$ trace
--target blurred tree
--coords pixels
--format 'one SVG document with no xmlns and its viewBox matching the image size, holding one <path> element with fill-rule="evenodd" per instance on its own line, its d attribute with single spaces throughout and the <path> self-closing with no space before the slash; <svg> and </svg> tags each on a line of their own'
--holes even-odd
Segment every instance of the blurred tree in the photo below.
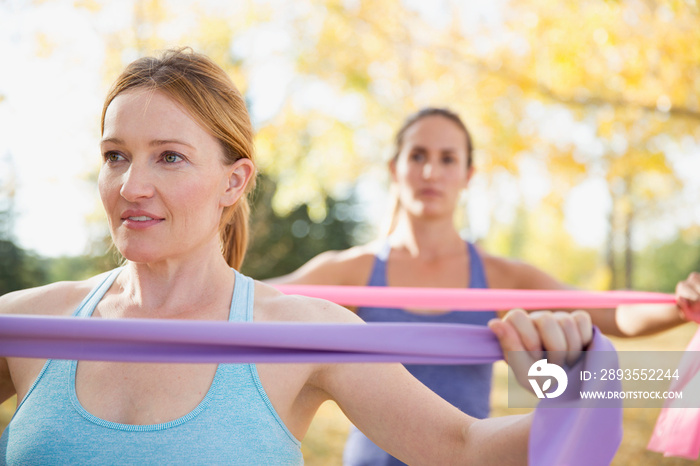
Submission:
<svg viewBox="0 0 700 466">
<path fill-rule="evenodd" d="M 165 0 L 135 0 L 124 7 L 133 9 L 131 27 L 106 37 L 106 77 L 110 82 L 125 63 L 139 55 L 169 46 L 189 44 L 217 59 L 248 98 L 257 132 L 258 165 L 274 182 L 274 194 L 268 199 L 277 215 L 283 218 L 303 206 L 313 223 L 329 218 L 326 196 L 384 163 L 390 151 L 392 134 L 407 114 L 426 105 L 451 107 L 464 117 L 476 140 L 476 162 L 488 199 L 473 199 L 469 203 L 490 202 L 495 229 L 504 224 L 495 211 L 505 203 L 512 203 L 513 216 L 523 206 L 524 191 L 513 180 L 527 177 L 520 162 L 525 158 L 536 160 L 546 169 L 545 180 L 549 187 L 542 200 L 550 218 L 536 220 L 549 226 L 534 237 L 535 227 L 506 236 L 518 242 L 517 251 L 537 250 L 534 243 L 563 245 L 551 260 L 589 252 L 564 245 L 563 210 L 572 188 L 592 179 L 601 180 L 609 187 L 608 239 L 597 258 L 608 270 L 595 277 L 609 276 L 608 288 L 634 287 L 635 252 L 654 229 L 654 220 L 677 208 L 685 179 L 669 157 L 669 144 L 689 140 L 689 146 L 700 144 L 700 22 L 697 2 L 674 0 L 640 1 L 632 0 L 574 3 L 557 0 L 525 0 L 518 2 L 425 2 L 382 0 L 268 1 L 202 2 L 179 9 Z M 99 15 L 101 2 L 81 1 L 76 4 Z M 513 246 L 494 240 L 495 253 L 508 254 Z"/>
<path fill-rule="evenodd" d="M 41 259 L 19 247 L 12 241 L 5 239 L 0 239 L 0 263 L 2 263 L 2 267 L 0 267 L 0 295 L 16 290 L 23 289 L 48 283 L 47 275 L 43 263 Z"/>
<path fill-rule="evenodd" d="M 664 151 L 663 137 L 700 139 L 700 67 L 700 33 L 697 3 L 672 0 L 653 2 L 590 2 L 582 5 L 552 0 L 532 0 L 481 9 L 468 4 L 446 3 L 428 10 L 393 2 L 327 2 L 322 6 L 309 6 L 298 18 L 298 33 L 310 47 L 298 52 L 298 71 L 326 82 L 346 95 L 360 93 L 366 97 L 365 115 L 369 122 L 397 121 L 409 111 L 426 104 L 446 103 L 466 116 L 481 149 L 477 163 L 481 172 L 518 172 L 518 158 L 525 154 L 543 159 L 553 180 L 549 201 L 561 211 L 571 188 L 591 177 L 602 177 L 608 185 L 612 207 L 609 218 L 608 264 L 611 287 L 632 287 L 634 238 L 637 228 L 653 228 L 654 221 L 681 192 L 684 184 Z M 589 136 L 556 133 L 556 128 L 592 130 Z M 572 121 L 566 127 L 547 115 L 554 114 Z"/>
<path fill-rule="evenodd" d="M 46 275 L 40 260 L 17 245 L 14 240 L 13 236 L 15 184 L 14 169 L 11 154 L 6 154 L 0 161 L 3 170 L 0 176 L 0 295 L 16 290 L 34 286 L 40 283 L 45 283 Z"/>
<path fill-rule="evenodd" d="M 700 271 L 700 230 L 697 226 L 681 231 L 679 235 L 667 242 L 656 242 L 651 244 L 638 253 L 638 265 L 635 278 L 639 288 L 646 290 L 673 293 L 678 282 L 686 278 L 692 271 Z"/>
<path fill-rule="evenodd" d="M 265 176 L 260 176 L 253 198 L 250 235 L 251 240 L 241 272 L 258 279 L 263 279 L 283 275 L 291 272 L 319 253 L 329 250 L 345 249 L 353 245 L 353 234 L 358 225 L 358 221 L 354 219 L 352 210 L 357 208 L 351 197 L 345 200 L 336 200 L 327 196 L 325 203 L 326 217 L 320 221 L 315 221 L 310 218 L 307 205 L 302 205 L 285 215 L 276 214 L 271 207 L 271 199 L 275 191 L 274 181 Z"/>
<path fill-rule="evenodd" d="M 600 252 L 594 248 L 587 248 L 579 246 L 568 232 L 560 226 L 559 212 L 555 206 L 544 202 L 535 209 L 529 210 L 521 206 L 513 224 L 494 223 L 489 235 L 479 243 L 489 251 L 501 251 L 505 256 L 532 264 L 549 273 L 565 283 L 581 288 L 592 289 L 606 289 L 609 277 L 600 259 Z M 547 241 L 527 241 L 531 238 L 542 238 L 547 237 Z"/>
<path fill-rule="evenodd" d="M 47 283 L 64 280 L 83 280 L 111 269 L 119 265 L 114 255 L 109 252 L 105 254 L 91 254 L 76 256 L 64 256 L 44 259 L 47 278 Z"/>
<path fill-rule="evenodd" d="M 508 32 L 524 39 L 522 47 L 515 50 L 511 39 L 486 61 L 499 60 L 499 73 L 516 83 L 527 96 L 564 107 L 580 121 L 593 126 L 600 148 L 586 152 L 582 145 L 564 144 L 572 149 L 568 154 L 551 145 L 547 159 L 564 156 L 561 165 L 550 165 L 554 176 L 564 176 L 569 187 L 581 179 L 572 178 L 563 167 L 584 166 L 587 176 L 602 176 L 607 183 L 612 206 L 609 215 L 609 234 L 606 248 L 611 288 L 633 288 L 634 248 L 637 230 L 654 228 L 654 224 L 674 203 L 678 204 L 684 180 L 674 169 L 663 142 L 668 137 L 700 139 L 700 68 L 696 65 L 700 54 L 700 33 L 697 3 L 670 0 L 654 2 L 593 2 L 577 5 L 554 1 L 521 2 L 506 9 Z M 563 197 L 567 190 L 553 192 Z"/>
</svg>

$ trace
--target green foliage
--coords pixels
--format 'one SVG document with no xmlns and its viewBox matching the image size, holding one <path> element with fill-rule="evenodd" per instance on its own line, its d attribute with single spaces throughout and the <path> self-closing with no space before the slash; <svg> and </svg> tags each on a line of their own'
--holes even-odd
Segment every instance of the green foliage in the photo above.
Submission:
<svg viewBox="0 0 700 466">
<path fill-rule="evenodd" d="M 100 256 L 85 255 L 77 256 L 69 256 L 53 258 L 42 257 L 21 248 L 9 240 L 0 240 L 0 281 L 0 295 L 17 290 L 39 286 L 59 281 L 68 281 L 83 280 L 115 267 L 117 262 L 110 253 Z"/>
<path fill-rule="evenodd" d="M 85 255 L 75 256 L 68 256 L 46 259 L 46 272 L 50 282 L 65 280 L 83 280 L 111 269 L 118 266 L 116 258 L 110 253 L 100 256 Z"/>
<path fill-rule="evenodd" d="M 249 248 L 241 271 L 257 279 L 263 279 L 283 275 L 291 272 L 316 255 L 327 250 L 345 249 L 351 246 L 354 233 L 359 224 L 351 215 L 352 199 L 341 201 L 326 196 L 325 204 L 327 215 L 321 222 L 315 222 L 310 218 L 306 204 L 299 206 L 287 215 L 281 216 L 272 209 L 271 200 L 275 193 L 275 183 L 262 175 L 259 180 L 253 197 Z"/>
<path fill-rule="evenodd" d="M 3 265 L 0 268 L 0 295 L 13 291 L 47 283 L 47 274 L 41 259 L 27 252 L 8 239 L 0 239 L 0 263 Z"/>
<path fill-rule="evenodd" d="M 652 244 L 636 255 L 637 266 L 635 268 L 635 288 L 643 290 L 673 293 L 678 282 L 686 278 L 691 272 L 700 270 L 700 237 L 688 238 L 680 235 L 669 242 Z"/>
</svg>

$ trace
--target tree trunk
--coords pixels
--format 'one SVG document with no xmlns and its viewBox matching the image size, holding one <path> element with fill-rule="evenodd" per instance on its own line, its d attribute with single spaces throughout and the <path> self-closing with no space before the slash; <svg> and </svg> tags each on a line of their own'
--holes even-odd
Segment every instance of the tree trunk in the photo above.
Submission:
<svg viewBox="0 0 700 466">
<path fill-rule="evenodd" d="M 617 289 L 615 247 L 615 223 L 616 199 L 613 193 L 611 191 L 612 205 L 608 218 L 608 224 L 609 228 L 607 237 L 606 252 L 606 260 L 608 268 L 610 272 L 610 278 L 608 287 L 611 291 Z"/>
<path fill-rule="evenodd" d="M 624 287 L 629 290 L 633 289 L 633 257 L 632 240 L 633 220 L 634 214 L 632 206 L 629 204 L 627 214 L 625 218 L 625 246 L 624 255 L 625 259 L 624 282 Z"/>
</svg>

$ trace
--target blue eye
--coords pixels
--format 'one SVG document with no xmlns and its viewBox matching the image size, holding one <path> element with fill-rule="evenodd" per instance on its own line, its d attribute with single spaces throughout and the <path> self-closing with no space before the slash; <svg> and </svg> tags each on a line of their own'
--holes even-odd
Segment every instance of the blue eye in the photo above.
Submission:
<svg viewBox="0 0 700 466">
<path fill-rule="evenodd" d="M 172 163 L 176 163 L 182 160 L 184 158 L 180 155 L 172 152 L 168 152 L 163 155 L 163 159 L 166 163 L 170 164 Z"/>
</svg>

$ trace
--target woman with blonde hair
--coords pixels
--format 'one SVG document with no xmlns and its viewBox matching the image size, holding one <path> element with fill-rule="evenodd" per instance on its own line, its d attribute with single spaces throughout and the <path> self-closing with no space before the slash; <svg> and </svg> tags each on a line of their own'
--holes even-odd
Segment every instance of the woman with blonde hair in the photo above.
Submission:
<svg viewBox="0 0 700 466">
<path fill-rule="evenodd" d="M 351 420 L 378 444 L 405 461 L 417 464 L 508 464 L 525 462 L 531 415 L 479 421 L 452 407 L 413 378 L 400 364 L 339 364 L 317 363 L 277 364 L 170 364 L 0 357 L 0 402 L 16 393 L 19 407 L 0 439 L 1 464 L 144 464 L 301 464 L 300 444 L 320 403 L 334 399 Z M 361 323 L 360 319 L 346 309 L 325 301 L 284 295 L 239 273 L 247 238 L 247 196 L 254 182 L 253 133 L 243 99 L 222 69 L 204 56 L 188 50 L 172 50 L 157 58 L 141 58 L 128 66 L 110 90 L 103 108 L 99 189 L 114 244 L 126 261 L 124 266 L 81 282 L 61 282 L 0 297 L 0 313 L 104 319 L 150 319 L 190 321 Z M 537 320 L 518 312 L 491 324 L 505 350 L 523 350 L 523 339 L 533 339 L 538 347 L 549 350 L 570 350 L 574 360 L 593 337 L 587 314 L 541 317 L 550 324 L 544 332 Z"/>
</svg>

